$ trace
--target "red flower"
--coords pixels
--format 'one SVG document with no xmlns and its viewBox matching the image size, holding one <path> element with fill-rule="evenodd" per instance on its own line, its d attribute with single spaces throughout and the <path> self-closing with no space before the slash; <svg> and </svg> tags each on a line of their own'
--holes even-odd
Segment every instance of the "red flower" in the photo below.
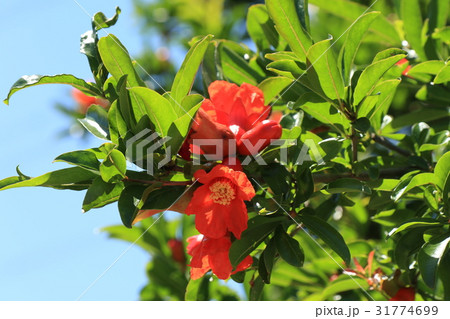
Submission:
<svg viewBox="0 0 450 319">
<path fill-rule="evenodd" d="M 246 206 L 244 202 L 250 200 L 255 194 L 254 189 L 244 172 L 235 171 L 223 165 L 216 165 L 208 174 L 203 170 L 198 170 L 194 175 L 200 183 L 205 184 L 195 190 L 193 197 L 185 211 L 187 215 L 196 214 L 195 222 L 197 230 L 201 233 L 208 237 L 217 239 L 225 236 L 228 232 L 232 232 L 235 237 L 239 239 L 241 234 L 247 227 L 247 222 L 248 218 Z"/>
<path fill-rule="evenodd" d="M 405 64 L 408 64 L 406 68 L 402 71 L 402 75 L 405 76 L 409 76 L 407 77 L 413 78 L 407 74 L 412 67 L 413 66 L 409 65 L 409 61 L 405 58 L 404 58 L 402 59 L 396 63 L 397 66 L 402 67 L 404 63 Z"/>
<path fill-rule="evenodd" d="M 406 288 L 408 287 L 401 287 L 397 292 L 389 301 L 414 301 L 415 299 L 415 289 L 412 287 Z"/>
<path fill-rule="evenodd" d="M 183 266 L 185 266 L 186 262 L 186 258 L 184 252 L 184 248 L 183 243 L 181 240 L 177 239 L 169 239 L 168 241 L 168 245 L 171 251 L 172 257 L 173 260 L 177 262 Z"/>
<path fill-rule="evenodd" d="M 207 88 L 211 99 L 205 99 L 202 104 L 200 109 L 197 113 L 189 139 L 220 139 L 224 141 L 222 146 L 223 157 L 231 155 L 228 146 L 231 141 L 239 143 L 240 140 L 245 134 L 255 130 L 251 139 L 253 141 L 258 140 L 260 138 L 268 141 L 261 144 L 252 154 L 257 153 L 269 144 L 271 139 L 276 139 L 280 138 L 282 129 L 278 122 L 271 120 L 265 121 L 270 112 L 271 107 L 265 105 L 263 93 L 260 89 L 250 84 L 244 83 L 239 87 L 235 84 L 224 81 L 215 81 Z M 205 154 L 215 154 L 219 153 L 215 145 L 211 146 L 203 146 L 202 144 L 201 149 Z M 258 136 L 259 132 L 264 132 L 263 137 Z M 261 124 L 265 128 L 258 129 Z M 249 153 L 244 151 L 243 156 Z"/>
<path fill-rule="evenodd" d="M 72 96 L 74 99 L 79 105 L 80 109 L 79 108 L 80 113 L 85 114 L 90 106 L 94 104 L 99 105 L 105 108 L 108 108 L 110 104 L 106 99 L 94 97 L 95 96 L 89 96 L 85 94 L 81 91 L 77 89 L 73 89 L 72 92 Z"/>
<path fill-rule="evenodd" d="M 193 257 L 189 265 L 191 268 L 191 279 L 195 280 L 200 278 L 211 269 L 214 274 L 220 279 L 224 280 L 229 278 L 233 274 L 237 272 L 242 271 L 248 268 L 252 265 L 253 260 L 251 256 L 247 256 L 233 271 L 231 263 L 228 256 L 231 243 L 229 236 L 216 239 L 204 237 L 203 235 L 188 237 L 187 253 Z"/>
</svg>

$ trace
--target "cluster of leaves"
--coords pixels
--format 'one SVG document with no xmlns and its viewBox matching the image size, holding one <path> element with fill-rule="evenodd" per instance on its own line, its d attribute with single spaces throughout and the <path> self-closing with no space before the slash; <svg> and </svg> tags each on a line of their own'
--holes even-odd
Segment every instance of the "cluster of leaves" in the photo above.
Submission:
<svg viewBox="0 0 450 319">
<path fill-rule="evenodd" d="M 115 25 L 118 14 L 109 20 L 101 12 L 94 16 L 92 29 L 82 37 L 82 50 L 88 60 L 96 83 L 88 83 L 71 75 L 25 76 L 14 84 L 7 98 L 20 89 L 46 83 L 66 83 L 89 95 L 103 97 L 111 103 L 109 112 L 94 104 L 80 121 L 89 132 L 106 141 L 100 147 L 63 154 L 55 159 L 75 166 L 31 178 L 18 171 L 18 175 L 0 181 L 0 190 L 26 186 L 42 186 L 60 189 L 87 190 L 83 205 L 85 211 L 116 202 L 124 225 L 130 227 L 141 209 L 167 210 L 185 191 L 197 167 L 176 155 L 184 140 L 203 97 L 190 91 L 201 65 L 202 92 L 215 80 L 225 80 L 239 85 L 245 82 L 258 86 L 274 111 L 281 111 L 284 145 L 270 146 L 243 168 L 258 192 L 249 206 L 248 228 L 230 249 L 230 261 L 235 266 L 249 254 L 254 255 L 254 266 L 247 271 L 233 275 L 233 280 L 244 285 L 248 299 L 307 300 L 329 300 L 337 297 L 350 300 L 386 299 L 400 287 L 409 286 L 416 288 L 418 299 L 450 300 L 449 202 L 450 176 L 448 85 L 450 79 L 449 64 L 448 0 L 401 0 L 391 7 L 387 1 L 380 1 L 382 13 L 348 0 L 336 0 L 332 7 L 327 1 L 309 0 L 321 11 L 310 21 L 307 0 L 268 0 L 249 7 L 246 21 L 248 33 L 256 50 L 234 41 L 207 36 L 194 38 L 184 61 L 174 78 L 170 91 L 162 94 L 147 87 L 122 43 L 112 34 L 98 40 L 97 30 Z M 152 218 L 129 230 L 120 225 L 104 229 L 113 237 L 137 243 L 153 255 L 148 268 L 150 283 L 142 292 L 142 299 L 238 299 L 237 295 L 216 280 L 188 281 L 185 270 L 174 261 L 164 243 L 175 237 L 185 238 L 193 233 L 193 224 L 184 217 L 177 221 Z M 373 283 L 372 272 L 356 277 L 342 270 L 357 267 L 352 258 L 369 263 L 369 252 L 374 251 L 381 282 Z M 313 32 L 323 16 L 344 22 L 337 24 L 345 31 L 325 40 Z M 164 161 L 166 166 L 150 168 L 156 173 L 149 175 L 147 163 Z M 158 138 L 148 142 L 141 132 L 158 132 Z M 398 63 L 406 57 L 413 66 L 403 78 L 406 65 Z M 132 152 L 143 145 L 155 152 Z M 135 163 L 132 171 L 126 163 Z"/>
</svg>

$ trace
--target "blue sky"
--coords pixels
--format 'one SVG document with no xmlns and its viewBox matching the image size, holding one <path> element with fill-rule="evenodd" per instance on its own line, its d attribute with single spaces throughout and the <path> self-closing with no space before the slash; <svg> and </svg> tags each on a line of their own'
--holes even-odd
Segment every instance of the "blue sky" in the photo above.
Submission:
<svg viewBox="0 0 450 319">
<path fill-rule="evenodd" d="M 43 188 L 19 188 L 0 192 L 0 300 L 75 300 L 130 244 L 107 238 L 106 234 L 97 232 L 100 227 L 121 223 L 116 204 L 82 214 L 81 205 L 85 192 L 61 191 Z M 0 95 L 3 100 L 12 84 L 22 75 L 72 73 L 79 78 L 92 79 L 86 58 L 79 51 L 79 36 L 90 28 L 90 15 L 102 10 L 107 16 L 113 15 L 116 4 L 123 9 L 118 24 L 107 31 L 117 35 L 131 53 L 137 55 L 142 49 L 142 41 L 137 22 L 133 15 L 132 1 L 76 0 L 87 12 L 86 14 L 74 0 L 17 1 L 7 0 L 0 3 L 0 35 L 2 42 L 0 53 Z M 53 159 L 63 152 L 97 146 L 103 142 L 94 138 L 86 141 L 72 138 L 58 138 L 56 134 L 68 127 L 71 121 L 54 109 L 55 102 L 60 102 L 69 105 L 73 102 L 70 97 L 70 88 L 62 85 L 42 85 L 18 92 L 11 98 L 10 106 L 0 104 L 0 179 L 14 175 L 17 164 L 26 175 L 34 176 L 65 167 L 63 163 L 52 163 Z M 149 256 L 137 247 L 133 247 L 85 294 L 82 300 L 135 300 L 139 298 L 139 291 L 146 282 L 145 265 Z"/>
</svg>

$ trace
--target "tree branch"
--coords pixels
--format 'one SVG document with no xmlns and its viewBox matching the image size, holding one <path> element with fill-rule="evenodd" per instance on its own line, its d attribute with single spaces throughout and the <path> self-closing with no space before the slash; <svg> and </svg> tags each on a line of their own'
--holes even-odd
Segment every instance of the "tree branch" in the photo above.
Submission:
<svg viewBox="0 0 450 319">
<path fill-rule="evenodd" d="M 399 147 L 395 145 L 385 138 L 377 135 L 376 134 L 372 134 L 371 137 L 373 141 L 391 150 L 396 152 L 401 155 L 407 157 L 412 155 L 411 152 L 410 152 Z"/>
</svg>

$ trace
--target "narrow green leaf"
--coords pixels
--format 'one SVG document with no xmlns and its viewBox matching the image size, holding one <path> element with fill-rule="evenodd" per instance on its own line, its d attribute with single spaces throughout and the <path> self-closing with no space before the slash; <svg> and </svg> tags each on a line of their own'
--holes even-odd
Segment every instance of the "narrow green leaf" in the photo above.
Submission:
<svg viewBox="0 0 450 319">
<path fill-rule="evenodd" d="M 145 191 L 145 187 L 141 186 L 133 185 L 129 185 L 131 186 L 126 186 L 124 190 L 122 191 L 118 201 L 118 206 L 120 215 L 122 222 L 127 228 L 131 228 L 134 220 L 139 210 L 142 203 L 142 198 Z"/>
<path fill-rule="evenodd" d="M 441 84 L 450 81 L 450 63 L 447 63 L 439 72 L 436 76 L 433 82 L 435 83 L 433 84 Z"/>
<path fill-rule="evenodd" d="M 204 301 L 208 300 L 207 298 L 207 294 L 204 292 L 208 290 L 207 288 L 209 284 L 209 280 L 210 278 L 209 276 L 205 276 L 201 278 L 196 280 L 190 280 L 186 288 L 185 301 Z"/>
<path fill-rule="evenodd" d="M 173 99 L 175 104 L 180 107 L 175 107 L 175 112 L 180 116 L 186 113 L 181 108 L 181 106 L 179 105 L 184 97 L 188 95 L 191 89 L 198 70 L 202 61 L 209 44 L 213 36 L 212 35 L 208 35 L 198 41 L 191 47 L 186 56 L 180 68 L 175 77 L 171 90 L 171 95 Z"/>
<path fill-rule="evenodd" d="M 287 87 L 294 82 L 290 79 L 282 76 L 277 76 L 279 77 L 271 77 L 267 78 L 261 82 L 258 86 L 258 88 L 259 88 L 263 91 L 264 95 L 265 104 L 267 105 L 273 100 Z"/>
<path fill-rule="evenodd" d="M 316 235 L 320 238 L 334 251 L 338 254 L 347 265 L 350 264 L 351 257 L 350 252 L 342 236 L 338 231 L 325 221 L 315 216 L 311 215 L 303 214 L 300 218 L 301 222 L 310 230 Z"/>
<path fill-rule="evenodd" d="M 358 193 L 360 192 L 371 195 L 371 191 L 369 187 L 363 182 L 355 179 L 349 178 L 342 178 L 328 184 L 324 189 L 329 193 L 333 194 L 335 193 L 352 192 L 356 192 Z"/>
<path fill-rule="evenodd" d="M 270 16 L 275 24 L 278 32 L 288 43 L 293 52 L 298 56 L 300 60 L 305 61 L 307 52 L 312 43 L 311 38 L 307 31 L 303 29 L 297 11 L 294 0 L 266 0 L 266 6 Z"/>
<path fill-rule="evenodd" d="M 395 201 L 397 201 L 410 190 L 416 187 L 429 184 L 437 184 L 437 179 L 436 181 L 435 174 L 431 173 L 422 173 L 416 175 L 411 179 L 407 185 L 402 184 L 404 183 L 400 183 L 398 184 L 402 187 L 397 188 L 397 186 L 393 191 L 391 198 Z"/>
<path fill-rule="evenodd" d="M 101 177 L 97 177 L 92 184 L 88 189 L 84 198 L 82 208 L 83 212 L 86 212 L 93 208 L 99 208 L 114 202 L 118 200 L 125 184 L 121 183 L 122 182 L 114 184 L 104 182 Z"/>
<path fill-rule="evenodd" d="M 436 179 L 437 186 L 443 191 L 445 188 L 446 182 L 447 184 L 450 177 L 450 152 L 448 152 L 441 156 L 441 157 L 437 163 L 434 170 L 434 174 Z"/>
<path fill-rule="evenodd" d="M 162 138 L 168 136 L 168 132 L 171 125 L 178 117 L 177 113 L 170 102 L 158 93 L 148 88 L 141 87 L 129 88 L 130 92 L 131 92 L 137 95 L 137 97 L 141 98 L 144 104 L 146 113 L 151 121 L 154 125 L 156 130 Z"/>
<path fill-rule="evenodd" d="M 249 300 L 252 301 L 257 301 L 261 300 L 263 291 L 263 289 L 265 285 L 261 277 L 258 276 L 254 281 L 253 284 L 250 289 L 249 296 Z"/>
<path fill-rule="evenodd" d="M 281 222 L 287 219 L 283 217 L 268 217 L 258 216 L 248 221 L 248 227 L 241 235 L 241 239 L 234 241 L 231 247 L 229 252 L 229 256 L 231 264 L 235 267 L 247 256 L 255 249 L 259 246 L 262 241 L 271 233 L 275 230 L 275 229 Z"/>
<path fill-rule="evenodd" d="M 230 80 L 230 81 L 240 85 L 245 82 L 254 85 L 256 85 L 264 79 L 264 74 L 259 72 L 251 67 L 249 63 L 244 59 L 242 55 L 235 50 L 239 49 L 242 52 L 242 48 L 228 41 L 222 41 L 219 45 L 220 59 L 223 72 L 224 76 Z M 244 56 L 249 54 L 245 53 Z"/>
<path fill-rule="evenodd" d="M 123 75 L 127 75 L 127 85 L 130 87 L 141 86 L 145 86 L 145 84 L 139 76 L 134 68 L 134 67 L 128 52 L 118 38 L 112 34 L 109 35 L 100 39 L 98 43 L 98 49 L 103 62 L 111 75 L 118 81 Z"/>
<path fill-rule="evenodd" d="M 319 85 L 327 97 L 333 100 L 344 100 L 344 85 L 343 80 L 337 66 L 336 59 L 330 47 L 331 43 L 331 39 L 327 39 L 316 43 L 309 48 L 307 54 L 308 80 L 316 86 Z"/>
<path fill-rule="evenodd" d="M 100 164 L 94 152 L 87 150 L 82 150 L 80 151 L 75 151 L 69 152 L 62 154 L 55 158 L 54 162 L 65 162 L 74 165 L 80 166 L 80 167 L 96 171 L 100 170 L 99 169 Z"/>
<path fill-rule="evenodd" d="M 275 260 L 275 256 L 277 252 L 276 243 L 274 239 L 275 238 L 272 238 L 267 245 L 263 252 L 260 256 L 260 261 L 259 259 L 260 264 L 258 269 L 264 269 L 263 271 L 259 271 L 261 277 L 266 284 L 270 284 L 270 279 L 272 272 L 273 267 Z M 264 274 L 265 276 L 262 275 Z"/>
<path fill-rule="evenodd" d="M 304 262 L 305 257 L 303 252 L 298 241 L 288 235 L 279 225 L 274 236 L 277 249 L 282 259 L 291 265 L 295 267 L 302 267 Z"/>
<path fill-rule="evenodd" d="M 380 12 L 369 12 L 359 17 L 354 23 L 351 27 L 347 34 L 346 39 L 341 49 L 338 61 L 340 61 L 340 66 L 345 85 L 346 84 L 350 84 L 350 77 L 351 69 L 359 47 L 363 39 L 364 35 L 367 31 L 375 19 L 379 16 Z"/>
<path fill-rule="evenodd" d="M 298 207 L 310 198 L 314 191 L 314 183 L 311 172 L 310 168 L 306 166 L 297 166 L 297 170 L 295 175 L 296 185 L 295 197 L 293 203 L 293 207 Z"/>
<path fill-rule="evenodd" d="M 57 75 L 27 75 L 23 76 L 13 84 L 4 102 L 7 105 L 11 96 L 16 92 L 22 89 L 32 86 L 46 84 L 67 84 L 87 94 L 94 95 L 102 95 L 98 88 L 91 84 L 70 74 L 61 74 Z"/>
<path fill-rule="evenodd" d="M 423 237 L 423 233 L 426 228 L 414 229 L 406 233 L 402 236 L 400 238 L 397 242 L 394 251 L 394 255 L 395 261 L 400 268 L 405 270 L 409 269 L 410 264 L 412 261 L 411 256 L 418 252 L 420 248 L 424 243 Z"/>
<path fill-rule="evenodd" d="M 366 280 L 357 277 L 353 278 L 343 277 L 345 278 L 336 280 L 330 284 L 324 289 L 322 293 L 321 300 L 325 300 L 337 294 L 343 293 L 343 292 L 347 291 L 363 289 L 364 290 L 368 290 L 369 286 Z"/>
<path fill-rule="evenodd" d="M 447 248 L 447 251 L 441 259 L 439 264 L 438 275 L 442 282 L 444 289 L 444 296 L 443 300 L 450 300 L 450 252 Z"/>
<path fill-rule="evenodd" d="M 422 278 L 427 285 L 428 286 L 433 289 L 435 288 L 438 275 L 438 268 L 443 257 L 448 248 L 450 240 L 450 236 L 447 234 L 434 237 L 428 242 L 423 245 L 419 252 L 417 259 Z"/>
<path fill-rule="evenodd" d="M 388 134 L 392 132 L 396 131 L 403 127 L 412 125 L 419 122 L 427 122 L 439 119 L 443 119 L 450 118 L 450 108 L 426 107 L 397 117 L 391 122 L 382 128 L 383 134 Z"/>
<path fill-rule="evenodd" d="M 390 69 L 390 68 L 407 55 L 401 54 L 402 55 L 397 55 L 377 61 L 368 66 L 362 73 L 358 80 L 357 84 L 354 91 L 353 100 L 354 105 L 358 105 L 362 101 L 365 96 L 371 95 L 375 88 L 377 83 L 384 73 Z"/>
<path fill-rule="evenodd" d="M 248 11 L 246 24 L 249 35 L 255 44 L 259 51 L 270 49 L 270 45 L 276 49 L 282 49 L 282 46 L 279 45 L 284 43 L 280 39 L 276 30 L 273 22 L 270 18 L 265 5 L 261 4 L 251 5 Z"/>
<path fill-rule="evenodd" d="M 91 171 L 78 167 L 72 167 L 47 173 L 37 177 L 28 179 L 18 178 L 8 178 L 0 181 L 1 190 L 22 187 L 31 187 L 36 186 L 49 187 L 57 189 L 66 189 L 79 190 L 86 189 L 98 175 Z"/>
<path fill-rule="evenodd" d="M 412 76 L 413 77 L 417 74 L 424 74 L 422 73 L 437 75 L 439 72 L 445 65 L 444 61 L 436 60 L 429 60 L 431 61 L 426 61 L 415 65 L 408 71 L 408 75 Z"/>
<path fill-rule="evenodd" d="M 107 183 L 116 183 L 121 181 L 125 177 L 126 167 L 126 159 L 124 155 L 120 151 L 113 149 L 103 161 L 100 166 L 100 173 L 103 180 Z"/>
<path fill-rule="evenodd" d="M 443 225 L 439 222 L 433 219 L 429 218 L 416 218 L 418 219 L 413 219 L 404 223 L 397 227 L 392 229 L 389 233 L 387 237 L 391 237 L 403 231 L 415 228 L 421 228 L 423 227 L 430 228 L 442 226 Z"/>
</svg>

